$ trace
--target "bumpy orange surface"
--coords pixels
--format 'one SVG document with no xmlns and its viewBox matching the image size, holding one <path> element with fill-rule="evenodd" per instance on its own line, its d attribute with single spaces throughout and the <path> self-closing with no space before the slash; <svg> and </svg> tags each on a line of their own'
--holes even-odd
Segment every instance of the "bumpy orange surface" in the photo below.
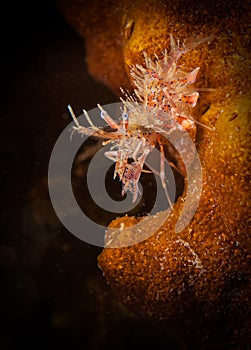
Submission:
<svg viewBox="0 0 251 350">
<path fill-rule="evenodd" d="M 209 45 L 205 44 L 193 50 L 180 61 L 189 70 L 199 65 L 201 69 L 195 86 L 215 88 L 215 91 L 201 93 L 199 105 L 195 112 L 197 119 L 215 126 L 215 132 L 198 127 L 196 144 L 202 164 L 203 184 L 199 207 L 189 225 L 179 233 L 175 233 L 174 227 L 186 198 L 186 190 L 174 207 L 174 211 L 163 226 L 153 235 L 142 243 L 125 248 L 110 249 L 106 248 L 99 257 L 98 262 L 108 282 L 121 300 L 135 312 L 145 316 L 164 318 L 197 309 L 206 317 L 226 312 L 230 323 L 227 327 L 235 330 L 230 332 L 239 342 L 247 319 L 248 304 L 247 300 L 250 289 L 250 234 L 248 223 L 250 215 L 250 101 L 248 40 L 250 35 L 248 24 L 248 6 L 245 2 L 237 1 L 192 2 L 187 0 L 181 1 L 123 1 L 118 4 L 114 1 L 95 1 L 89 6 L 80 1 L 60 0 L 61 6 L 65 15 L 75 28 L 85 37 L 87 53 L 87 62 L 91 73 L 115 91 L 121 86 L 125 88 L 130 87 L 129 65 L 143 62 L 142 50 L 150 54 L 158 53 L 169 47 L 169 36 L 171 32 L 176 39 L 184 40 L 192 35 L 214 35 L 214 41 Z M 131 224 L 138 219 L 125 217 L 112 222 L 111 227 Z"/>
</svg>

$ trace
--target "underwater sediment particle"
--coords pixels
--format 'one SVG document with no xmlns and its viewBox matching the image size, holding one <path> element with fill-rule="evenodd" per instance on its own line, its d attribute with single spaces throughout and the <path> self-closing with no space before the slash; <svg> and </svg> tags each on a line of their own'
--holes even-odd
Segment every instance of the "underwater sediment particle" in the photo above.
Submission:
<svg viewBox="0 0 251 350">
<path fill-rule="evenodd" d="M 215 130 L 211 131 L 198 127 L 196 139 L 196 146 L 201 160 L 203 177 L 202 192 L 198 209 L 188 226 L 179 233 L 175 232 L 175 225 L 186 199 L 186 190 L 174 205 L 174 209 L 165 224 L 150 237 L 141 243 L 127 247 L 109 249 L 108 245 L 98 258 L 98 262 L 109 284 L 120 300 L 137 314 L 156 319 L 168 319 L 186 314 L 192 316 L 198 309 L 202 319 L 221 319 L 225 325 L 224 330 L 228 338 L 228 348 L 244 349 L 247 343 L 249 308 L 251 255 L 250 248 L 250 175 L 250 86 L 248 70 L 250 65 L 249 47 L 250 29 L 247 18 L 248 4 L 244 1 L 203 1 L 199 3 L 186 0 L 171 2 L 156 0 L 148 1 L 122 1 L 118 4 L 113 1 L 100 2 L 96 1 L 87 5 L 80 1 L 60 0 L 61 6 L 67 19 L 85 38 L 87 54 L 87 64 L 94 77 L 116 91 L 121 87 L 130 88 L 130 65 L 138 63 L 143 64 L 142 50 L 153 57 L 155 52 L 158 55 L 169 47 L 169 33 L 181 39 L 199 35 L 213 35 L 215 39 L 210 46 L 198 47 L 185 56 L 182 63 L 188 70 L 199 65 L 200 69 L 196 85 L 203 88 L 215 88 L 212 92 L 201 93 L 195 117 L 201 122 L 215 125 Z M 110 225 L 109 238 L 112 234 L 112 228 L 132 225 L 140 219 L 125 217 L 113 221 Z M 226 348 L 226 344 L 222 341 L 217 348 Z M 154 233 L 154 218 L 149 228 Z M 123 241 L 123 234 L 118 238 Z"/>
</svg>

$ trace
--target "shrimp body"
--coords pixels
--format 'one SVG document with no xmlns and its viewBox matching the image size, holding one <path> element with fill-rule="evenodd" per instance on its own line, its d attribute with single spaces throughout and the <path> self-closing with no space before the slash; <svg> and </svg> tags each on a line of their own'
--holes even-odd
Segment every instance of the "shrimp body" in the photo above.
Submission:
<svg viewBox="0 0 251 350">
<path fill-rule="evenodd" d="M 156 60 L 152 61 L 148 55 L 144 52 L 145 66 L 137 65 L 131 68 L 131 73 L 135 87 L 133 95 L 127 94 L 121 89 L 125 97 L 121 98 L 124 107 L 121 120 L 118 124 L 99 104 L 100 115 L 113 131 L 107 132 L 94 126 L 87 112 L 83 110 L 90 125 L 89 128 L 80 126 L 70 106 L 68 107 L 76 125 L 72 128 L 81 134 L 92 135 L 106 139 L 111 145 L 109 152 L 105 152 L 105 156 L 115 162 L 114 178 L 118 177 L 122 184 L 122 196 L 128 191 L 132 193 L 133 197 L 132 201 L 135 202 L 139 193 L 138 183 L 148 154 L 159 144 L 160 151 L 160 177 L 168 202 L 172 208 L 172 204 L 166 186 L 164 167 L 164 150 L 161 140 L 161 135 L 167 136 L 176 130 L 185 131 L 195 129 L 196 123 L 191 114 L 192 109 L 196 104 L 200 93 L 190 87 L 195 81 L 200 67 L 197 67 L 189 73 L 184 72 L 176 65 L 181 56 L 205 41 L 209 41 L 211 37 L 203 38 L 199 37 L 195 40 L 188 40 L 185 45 L 179 46 L 170 34 L 171 50 L 169 54 L 165 51 L 161 60 L 156 56 Z"/>
<path fill-rule="evenodd" d="M 157 134 L 154 130 L 143 127 L 139 125 L 134 125 L 132 128 L 128 129 L 124 135 L 118 135 L 118 139 L 112 141 L 110 151 L 105 152 L 105 156 L 115 162 L 114 178 L 118 177 L 122 183 L 122 196 L 128 191 L 132 193 L 133 197 L 132 202 L 135 202 L 138 196 L 139 191 L 138 186 L 138 182 L 146 159 L 148 155 L 153 149 L 157 142 Z"/>
<path fill-rule="evenodd" d="M 195 40 L 188 40 L 185 45 L 181 46 L 177 45 L 171 34 L 170 36 L 171 50 L 169 54 L 165 51 L 161 60 L 156 56 L 156 60 L 152 61 L 148 55 L 144 52 L 145 66 L 137 65 L 131 68 L 131 75 L 134 80 L 135 89 L 134 92 L 138 99 L 143 105 L 156 112 L 155 123 L 162 123 L 162 129 L 166 131 L 173 127 L 169 120 L 176 120 L 185 130 L 189 130 L 195 127 L 195 122 L 191 114 L 191 108 L 196 106 L 199 95 L 198 91 L 195 91 L 189 86 L 195 82 L 200 68 L 196 67 L 193 71 L 187 73 L 181 70 L 177 65 L 178 59 L 192 49 L 203 42 L 210 41 L 212 37 L 203 38 L 199 37 Z M 167 112 L 165 115 L 161 111 Z"/>
</svg>

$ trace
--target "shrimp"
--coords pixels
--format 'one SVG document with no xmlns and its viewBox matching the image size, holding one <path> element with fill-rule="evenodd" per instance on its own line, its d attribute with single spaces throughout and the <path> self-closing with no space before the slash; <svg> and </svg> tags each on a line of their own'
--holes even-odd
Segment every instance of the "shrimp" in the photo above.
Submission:
<svg viewBox="0 0 251 350">
<path fill-rule="evenodd" d="M 194 91 L 190 87 L 195 81 L 200 68 L 196 67 L 189 73 L 184 73 L 177 68 L 178 59 L 198 45 L 211 40 L 211 36 L 204 38 L 199 37 L 194 41 L 188 40 L 185 45 L 179 46 L 170 34 L 171 51 L 168 56 L 166 49 L 162 61 L 156 56 L 156 62 L 152 61 L 148 55 L 144 52 L 145 66 L 137 65 L 131 68 L 131 74 L 135 87 L 134 92 L 131 96 L 121 89 L 123 96 L 121 100 L 124 106 L 119 124 L 98 104 L 100 115 L 112 130 L 108 132 L 96 127 L 91 120 L 87 112 L 83 110 L 85 116 L 90 126 L 87 128 L 80 125 L 71 107 L 67 106 L 75 124 L 72 130 L 85 135 L 94 135 L 100 138 L 106 139 L 105 143 L 111 143 L 110 151 L 105 152 L 105 156 L 115 162 L 114 178 L 118 177 L 122 184 L 122 196 L 127 192 L 131 192 L 133 197 L 132 202 L 137 200 L 139 193 L 138 183 L 148 154 L 158 145 L 160 150 L 160 170 L 159 174 L 164 192 L 171 209 L 173 205 L 167 190 L 164 163 L 165 158 L 164 149 L 160 135 L 167 136 L 178 130 L 184 132 L 195 128 L 196 123 L 212 130 L 212 128 L 196 121 L 191 114 L 191 109 L 196 105 L 199 95 L 199 91 Z M 175 167 L 171 162 L 171 166 Z"/>
</svg>

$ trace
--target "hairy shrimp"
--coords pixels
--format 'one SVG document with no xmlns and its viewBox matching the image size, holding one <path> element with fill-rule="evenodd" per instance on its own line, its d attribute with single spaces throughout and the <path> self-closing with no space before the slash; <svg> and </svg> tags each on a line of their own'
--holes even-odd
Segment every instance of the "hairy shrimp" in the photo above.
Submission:
<svg viewBox="0 0 251 350">
<path fill-rule="evenodd" d="M 115 162 L 114 178 L 118 177 L 122 184 L 122 196 L 128 191 L 132 193 L 134 203 L 137 199 L 139 194 L 138 183 L 148 154 L 158 145 L 160 150 L 160 179 L 170 207 L 173 207 L 170 197 L 167 191 L 164 162 L 165 158 L 164 149 L 161 139 L 161 135 L 166 136 L 177 130 L 184 132 L 195 128 L 196 123 L 200 125 L 191 115 L 192 108 L 196 105 L 199 95 L 198 89 L 191 89 L 190 85 L 195 82 L 199 70 L 199 66 L 189 73 L 185 73 L 176 66 L 180 57 L 200 44 L 212 40 L 211 36 L 204 38 L 198 37 L 195 41 L 189 40 L 184 46 L 179 46 L 170 34 L 171 51 L 168 56 L 166 49 L 162 60 L 157 57 L 153 62 L 148 55 L 144 52 L 145 66 L 137 65 L 131 68 L 131 74 L 135 87 L 133 96 L 122 91 L 125 97 L 121 98 L 124 106 L 119 124 L 98 104 L 100 114 L 112 131 L 108 132 L 95 126 L 85 110 L 83 111 L 90 126 L 88 128 L 80 125 L 71 107 L 67 106 L 75 123 L 73 130 L 81 134 L 92 135 L 105 139 L 105 143 L 111 143 L 110 151 L 105 152 L 105 156 Z"/>
</svg>

